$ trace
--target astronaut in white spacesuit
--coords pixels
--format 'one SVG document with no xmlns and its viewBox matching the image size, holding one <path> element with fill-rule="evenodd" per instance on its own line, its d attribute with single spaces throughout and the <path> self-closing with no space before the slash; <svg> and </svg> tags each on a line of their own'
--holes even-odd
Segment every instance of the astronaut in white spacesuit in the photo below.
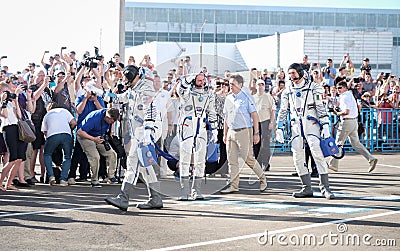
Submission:
<svg viewBox="0 0 400 251">
<path fill-rule="evenodd" d="M 294 63 L 288 67 L 288 72 L 291 82 L 282 93 L 281 106 L 277 120 L 276 140 L 281 143 L 285 143 L 283 134 L 284 128 L 284 123 L 287 119 L 288 108 L 290 109 L 291 121 L 290 120 L 291 132 L 291 148 L 293 155 L 294 165 L 302 183 L 302 187 L 301 191 L 293 193 L 293 196 L 297 198 L 313 197 L 313 192 L 311 186 L 311 177 L 305 162 L 305 145 L 307 142 L 315 161 L 320 178 L 320 187 L 322 195 L 328 199 L 334 199 L 334 194 L 329 190 L 329 185 L 327 163 L 323 155 L 320 145 L 321 138 L 326 138 L 330 137 L 329 122 L 329 118 L 322 100 L 324 91 L 320 84 L 310 81 L 307 74 L 302 68 L 300 64 Z"/>
<path fill-rule="evenodd" d="M 204 199 L 200 189 L 205 170 L 206 154 L 208 139 L 206 127 L 207 123 L 211 126 L 212 134 L 211 140 L 217 142 L 217 133 L 216 120 L 217 120 L 214 102 L 215 98 L 213 93 L 206 85 L 206 79 L 204 73 L 200 72 L 190 82 L 187 78 L 182 80 L 178 90 L 181 105 L 180 112 L 179 132 L 180 146 L 180 175 L 181 195 L 177 200 L 187 200 L 191 199 L 198 200 Z M 193 177 L 192 186 L 190 186 L 189 177 L 191 173 Z M 191 165 L 193 165 L 193 170 L 189 170 Z"/>
<path fill-rule="evenodd" d="M 123 72 L 125 83 L 128 87 L 124 93 L 111 96 L 126 104 L 126 110 L 122 117 L 127 121 L 127 128 L 130 138 L 130 147 L 127 159 L 127 168 L 120 192 L 116 197 L 109 197 L 105 198 L 105 202 L 127 212 L 129 201 L 129 197 L 132 193 L 140 172 L 148 188 L 149 198 L 149 202 L 136 206 L 141 209 L 158 209 L 163 207 L 163 204 L 160 192 L 160 183 L 158 181 L 152 165 L 155 160 L 146 146 L 152 146 L 152 141 L 151 136 L 156 140 L 161 136 L 161 119 L 153 103 L 153 99 L 155 92 L 151 76 L 151 71 L 143 67 L 140 68 L 130 65 L 124 68 Z"/>
</svg>

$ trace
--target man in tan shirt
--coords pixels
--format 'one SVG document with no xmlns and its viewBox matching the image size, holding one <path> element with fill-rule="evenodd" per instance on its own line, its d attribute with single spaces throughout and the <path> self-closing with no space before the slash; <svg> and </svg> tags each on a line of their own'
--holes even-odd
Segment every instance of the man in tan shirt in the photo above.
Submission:
<svg viewBox="0 0 400 251">
<path fill-rule="evenodd" d="M 260 79 L 257 82 L 257 93 L 253 96 L 255 100 L 256 107 L 259 117 L 260 133 L 261 135 L 260 142 L 254 146 L 254 152 L 257 159 L 261 166 L 264 171 L 269 171 L 270 167 L 269 163 L 271 155 L 270 147 L 270 143 L 271 135 L 274 123 L 275 123 L 276 107 L 274 100 L 270 93 L 265 92 L 265 82 Z"/>
</svg>

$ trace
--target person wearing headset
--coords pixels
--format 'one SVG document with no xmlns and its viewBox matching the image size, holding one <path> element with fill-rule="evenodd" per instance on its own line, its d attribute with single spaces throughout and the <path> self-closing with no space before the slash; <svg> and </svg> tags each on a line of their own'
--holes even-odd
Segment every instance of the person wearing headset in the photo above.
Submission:
<svg viewBox="0 0 400 251">
<path fill-rule="evenodd" d="M 147 187 L 149 195 L 149 200 L 145 203 L 136 205 L 140 209 L 159 209 L 163 207 L 163 203 L 160 192 L 160 183 L 152 166 L 155 162 L 154 155 L 147 155 L 150 151 L 150 147 L 153 143 L 151 136 L 156 141 L 161 135 L 161 118 L 153 102 L 155 91 L 153 85 L 153 76 L 151 71 L 147 68 L 130 65 L 123 69 L 124 80 L 126 88 L 125 93 L 115 95 L 111 93 L 108 95 L 127 105 L 127 109 L 123 117 L 128 120 L 126 130 L 129 135 L 130 140 L 127 145 L 130 145 L 127 160 L 127 170 L 119 194 L 115 197 L 106 197 L 105 201 L 109 204 L 118 208 L 123 211 L 127 211 L 129 204 L 129 198 L 132 194 L 138 178 L 140 173 L 141 174 Z"/>
<path fill-rule="evenodd" d="M 327 199 L 335 199 L 334 194 L 330 191 L 329 184 L 327 163 L 322 152 L 320 145 L 321 138 L 326 138 L 330 137 L 329 122 L 329 118 L 322 100 L 324 91 L 320 84 L 310 81 L 308 75 L 298 63 L 294 63 L 289 66 L 288 71 L 291 83 L 287 86 L 282 94 L 281 107 L 278 114 L 277 121 L 276 140 L 281 143 L 285 143 L 283 133 L 284 127 L 284 123 L 287 119 L 288 108 L 290 109 L 291 121 L 290 120 L 291 132 L 291 148 L 293 155 L 294 165 L 302 183 L 302 189 L 298 192 L 292 193 L 295 198 L 313 197 L 313 192 L 311 186 L 311 176 L 305 164 L 305 145 L 308 144 L 313 155 L 320 178 L 320 189 L 323 196 Z M 319 126 L 322 125 L 322 130 Z"/>
</svg>

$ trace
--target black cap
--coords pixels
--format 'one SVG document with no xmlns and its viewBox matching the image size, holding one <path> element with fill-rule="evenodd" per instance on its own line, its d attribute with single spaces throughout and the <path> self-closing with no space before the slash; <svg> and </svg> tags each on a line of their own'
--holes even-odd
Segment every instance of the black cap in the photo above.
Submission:
<svg viewBox="0 0 400 251">
<path fill-rule="evenodd" d="M 364 58 L 363 61 L 368 61 L 369 63 L 369 58 Z"/>
</svg>

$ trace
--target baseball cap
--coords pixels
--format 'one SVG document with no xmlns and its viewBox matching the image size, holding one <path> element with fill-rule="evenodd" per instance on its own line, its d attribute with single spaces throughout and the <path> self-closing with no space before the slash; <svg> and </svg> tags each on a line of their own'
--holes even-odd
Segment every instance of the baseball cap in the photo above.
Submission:
<svg viewBox="0 0 400 251">
<path fill-rule="evenodd" d="M 61 73 L 65 76 L 65 74 L 66 76 L 65 71 L 61 70 L 57 70 L 54 75 L 56 76 Z"/>
<path fill-rule="evenodd" d="M 29 63 L 28 66 L 32 66 L 35 67 L 36 66 L 35 63 Z"/>
<path fill-rule="evenodd" d="M 364 58 L 363 61 L 368 61 L 369 63 L 369 58 Z"/>
<path fill-rule="evenodd" d="M 256 83 L 257 85 L 260 84 L 261 84 L 265 85 L 265 81 L 261 79 L 258 79 Z"/>
</svg>

